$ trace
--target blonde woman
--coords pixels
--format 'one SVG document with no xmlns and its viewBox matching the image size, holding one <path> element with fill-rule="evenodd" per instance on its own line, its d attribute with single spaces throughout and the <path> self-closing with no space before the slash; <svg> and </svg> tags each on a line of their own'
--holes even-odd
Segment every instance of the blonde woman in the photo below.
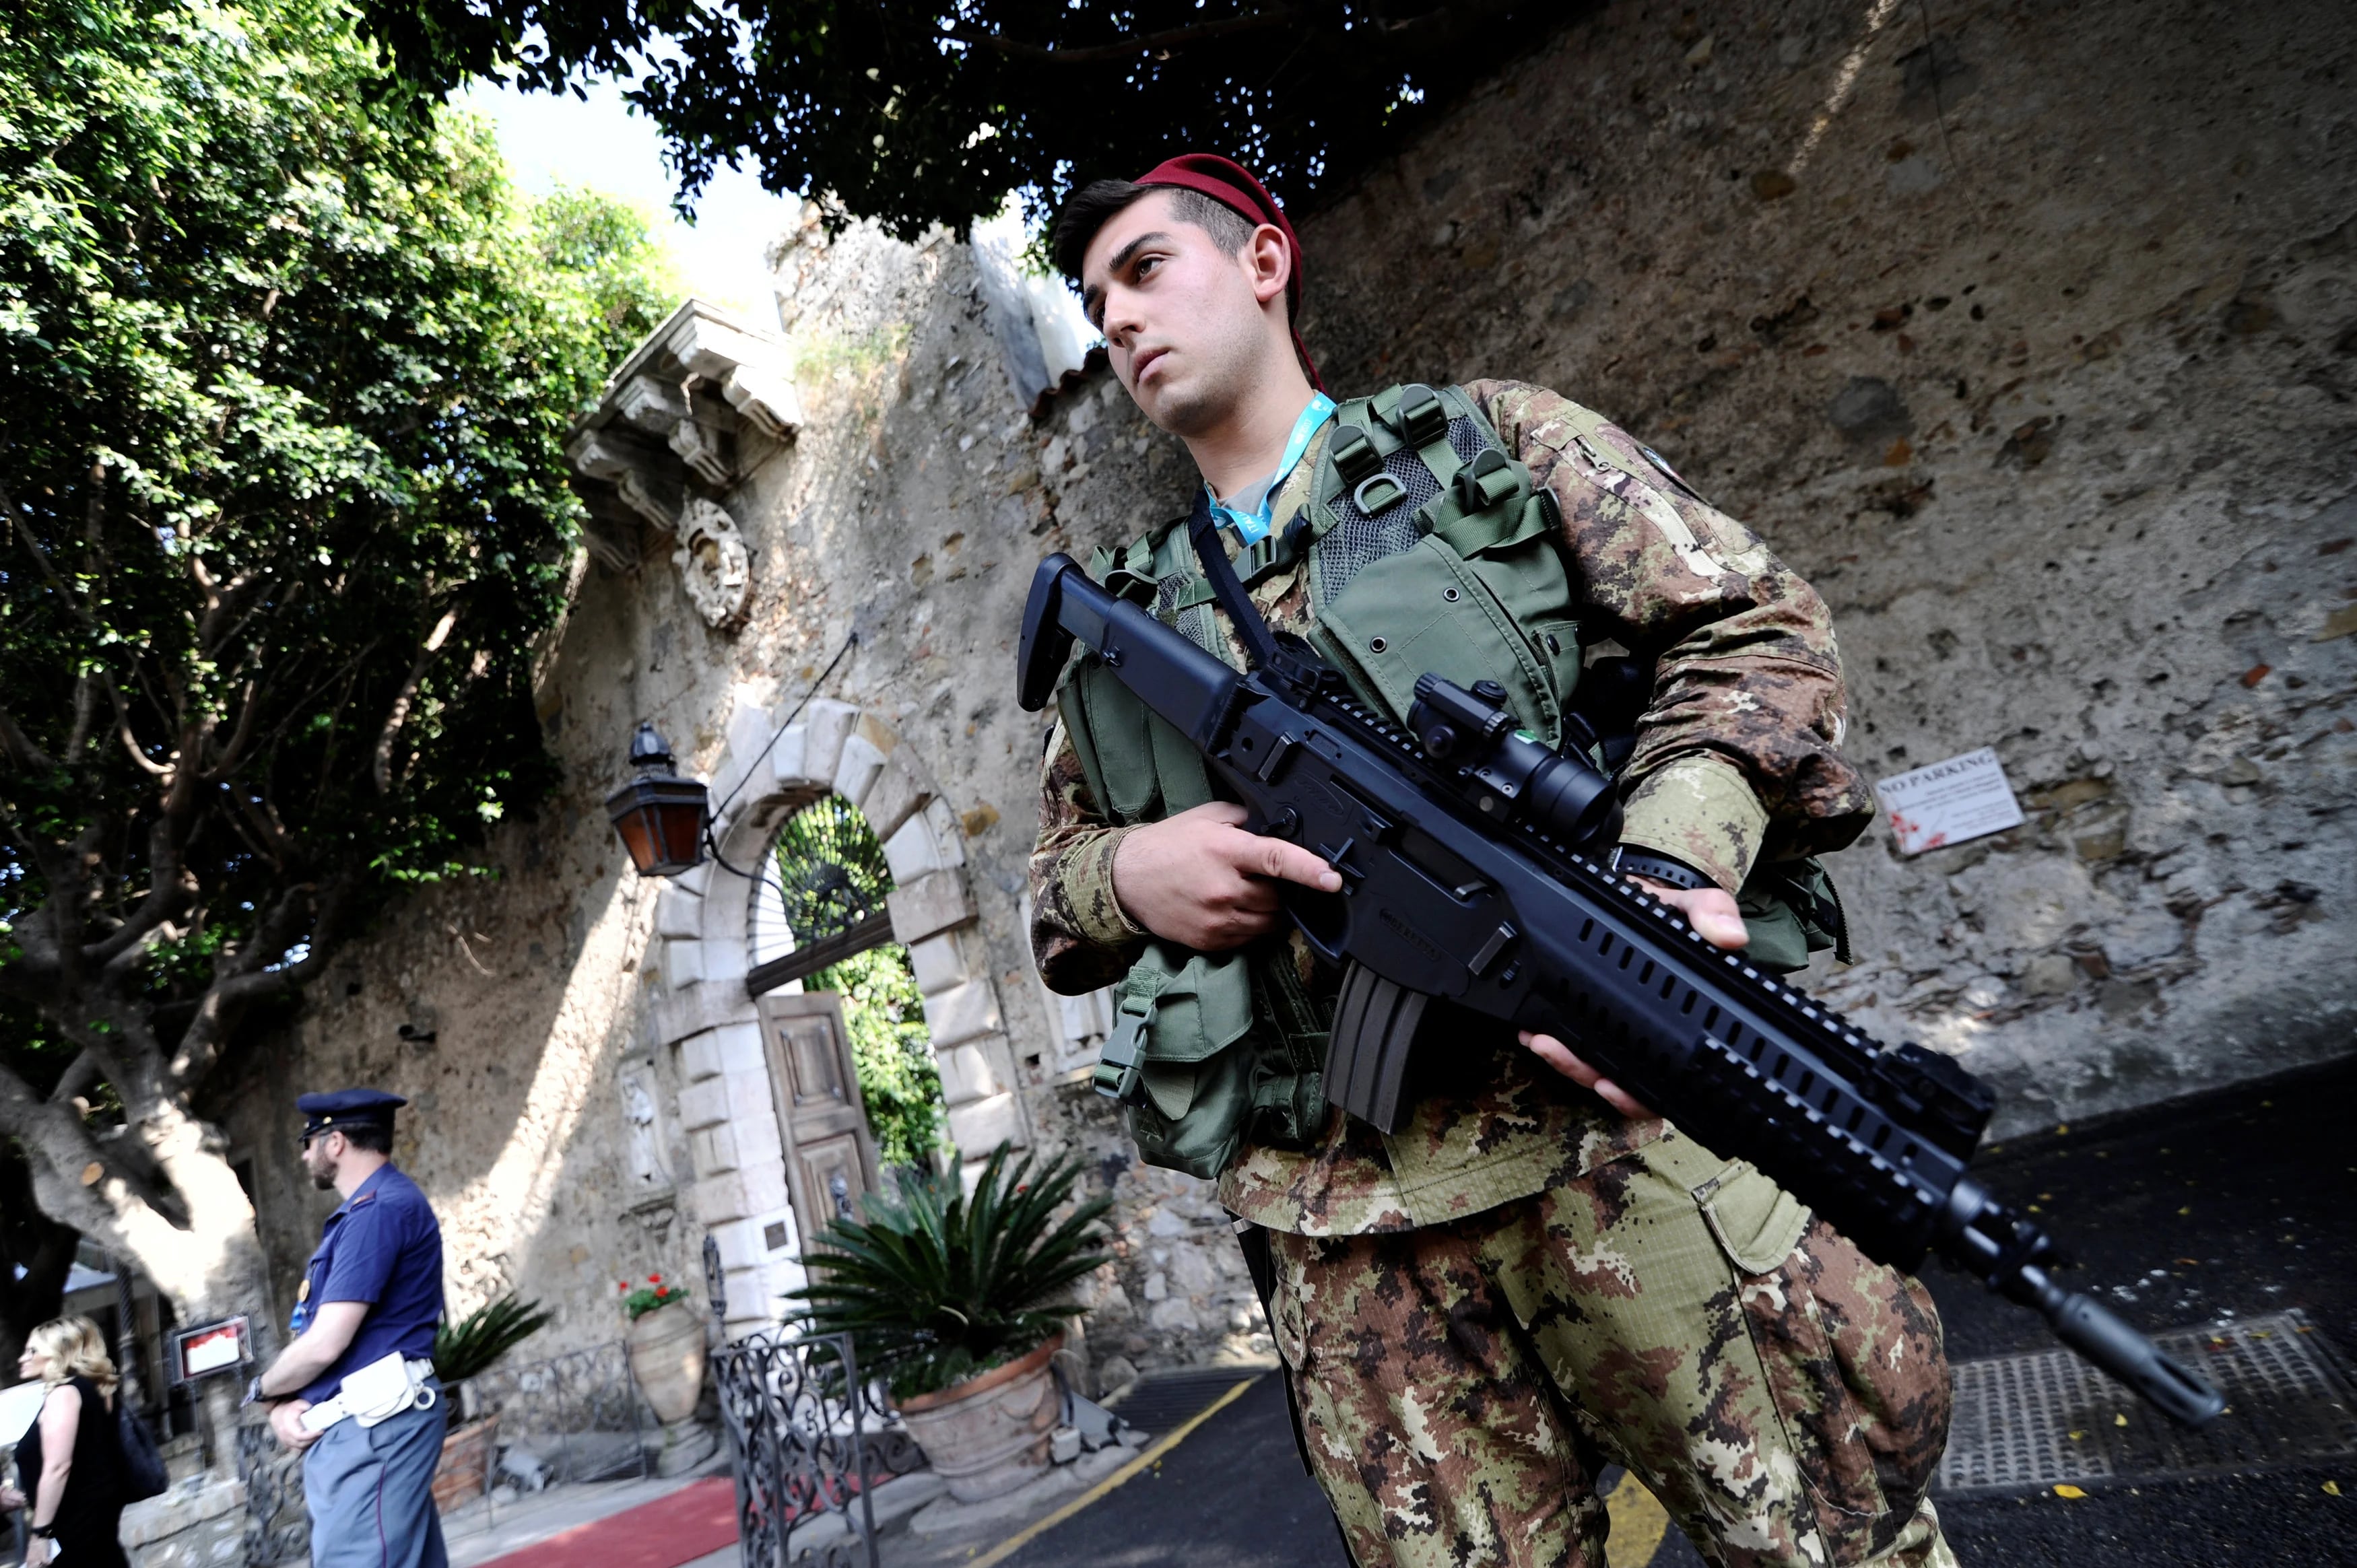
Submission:
<svg viewBox="0 0 2357 1568">
<path fill-rule="evenodd" d="M 16 1457 L 21 1490 L 0 1485 L 0 1509 L 29 1507 L 30 1544 L 25 1568 L 38 1568 L 60 1558 L 67 1568 L 129 1568 L 117 1534 L 124 1491 L 124 1470 L 113 1406 L 118 1380 L 99 1329 L 89 1318 L 75 1316 L 51 1320 L 32 1330 L 18 1363 L 19 1373 L 48 1385 L 40 1415 L 17 1445 Z"/>
</svg>

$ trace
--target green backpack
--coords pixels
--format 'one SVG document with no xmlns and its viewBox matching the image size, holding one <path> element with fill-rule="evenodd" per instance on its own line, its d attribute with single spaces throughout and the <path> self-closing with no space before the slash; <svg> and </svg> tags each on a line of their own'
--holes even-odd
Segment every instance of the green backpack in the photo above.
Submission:
<svg viewBox="0 0 2357 1568">
<path fill-rule="evenodd" d="M 1578 596 L 1558 546 L 1556 509 L 1462 389 L 1406 385 L 1342 403 L 1316 469 L 1310 501 L 1235 559 L 1245 588 L 1298 565 L 1306 572 L 1314 624 L 1308 639 L 1370 705 L 1403 719 L 1418 677 L 1429 671 L 1466 687 L 1496 681 L 1520 723 L 1551 746 L 1578 746 L 1602 767 L 1620 759 L 1574 702 L 1584 673 Z M 1311 999 L 1283 941 L 1210 955 L 1152 940 L 1119 987 L 1117 1020 L 1094 1076 L 1098 1090 L 1122 1101 L 1143 1160 L 1209 1178 L 1226 1167 L 1243 1142 L 1299 1148 L 1317 1136 L 1327 1121 L 1319 1078 L 1329 1019 Z M 1118 823 L 1157 821 L 1214 798 L 1201 756 L 1092 656 L 1082 655 L 1059 689 L 1059 709 L 1094 797 Z M 1117 551 L 1097 551 L 1090 575 L 1224 660 L 1232 657 L 1181 523 L 1170 522 Z M 1762 967 L 1799 969 L 1812 951 L 1835 944 L 1840 908 L 1813 859 L 1759 868 L 1738 897 Z"/>
</svg>

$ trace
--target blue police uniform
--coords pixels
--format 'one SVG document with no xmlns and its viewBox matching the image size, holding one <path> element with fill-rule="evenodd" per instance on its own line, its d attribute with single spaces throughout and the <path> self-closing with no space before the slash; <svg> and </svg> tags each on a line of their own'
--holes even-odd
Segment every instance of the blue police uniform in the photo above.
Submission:
<svg viewBox="0 0 2357 1568">
<path fill-rule="evenodd" d="M 315 1406 L 335 1397 L 347 1373 L 396 1353 L 409 1359 L 429 1359 L 443 1304 L 442 1251 L 438 1223 L 422 1192 L 409 1177 L 389 1165 L 373 1174 L 330 1214 L 307 1267 L 288 1326 L 300 1336 L 323 1302 L 364 1302 L 370 1308 L 346 1353 L 299 1396 Z M 312 1521 L 312 1568 L 447 1568 L 447 1557 L 430 1489 L 449 1412 L 437 1396 L 371 1426 L 349 1416 L 326 1430 L 305 1455 L 305 1489 Z M 305 1139 L 358 1123 L 391 1127 L 393 1111 L 406 1101 L 371 1090 L 298 1098 L 307 1118 Z"/>
</svg>

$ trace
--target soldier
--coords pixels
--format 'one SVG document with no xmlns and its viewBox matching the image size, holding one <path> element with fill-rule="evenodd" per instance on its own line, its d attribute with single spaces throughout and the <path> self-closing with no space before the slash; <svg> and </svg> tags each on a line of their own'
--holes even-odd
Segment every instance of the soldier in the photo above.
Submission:
<svg viewBox="0 0 2357 1568">
<path fill-rule="evenodd" d="M 1050 987 L 1070 994 L 1120 982 L 1122 1049 L 1143 1063 L 1125 1102 L 1144 1157 L 1215 1178 L 1262 1273 L 1309 1462 L 1359 1564 L 1603 1564 L 1607 1516 L 1593 1487 L 1610 1462 L 1640 1476 L 1713 1563 L 1953 1563 L 1925 1490 L 1944 1442 L 1951 1398 L 1937 1316 L 1918 1282 L 1875 1263 L 1747 1165 L 1712 1155 L 1546 1036 L 1509 1038 L 1461 1015 L 1417 1051 L 1416 1103 L 1394 1135 L 1323 1108 L 1315 1074 L 1339 977 L 1319 972 L 1280 913 L 1284 883 L 1335 890 L 1340 878 L 1305 849 L 1251 833 L 1117 687 L 1081 664 L 1060 694 L 1031 868 L 1034 953 Z M 1252 602 L 1275 629 L 1301 632 L 1372 703 L 1397 712 L 1416 672 L 1498 680 L 1527 728 L 1618 766 L 1626 821 L 1617 864 L 1717 943 L 1793 969 L 1838 918 L 1806 857 L 1853 840 L 1873 806 L 1838 747 L 1846 703 L 1828 609 L 1811 587 L 1622 430 L 1548 390 L 1504 380 L 1394 390 L 1336 406 L 1297 334 L 1301 252 L 1284 214 L 1252 175 L 1226 159 L 1194 154 L 1077 193 L 1059 217 L 1051 248 L 1107 341 L 1114 371 L 1150 421 L 1186 441 Z M 1243 662 L 1174 525 L 1095 559 L 1092 573 L 1236 664 Z M 1639 682 L 1618 737 L 1594 676 L 1624 650 Z"/>
<path fill-rule="evenodd" d="M 447 1427 L 431 1358 L 443 1304 L 441 1239 L 437 1221 L 417 1185 L 389 1162 L 394 1112 L 406 1101 L 374 1090 L 299 1096 L 304 1166 L 317 1187 L 337 1189 L 343 1200 L 324 1223 L 322 1240 L 308 1262 L 288 1325 L 296 1338 L 248 1389 L 248 1402 L 269 1402 L 272 1428 L 285 1447 L 304 1454 L 305 1494 L 312 1518 L 311 1563 L 319 1568 L 447 1568 L 446 1549 L 429 1487 Z"/>
</svg>

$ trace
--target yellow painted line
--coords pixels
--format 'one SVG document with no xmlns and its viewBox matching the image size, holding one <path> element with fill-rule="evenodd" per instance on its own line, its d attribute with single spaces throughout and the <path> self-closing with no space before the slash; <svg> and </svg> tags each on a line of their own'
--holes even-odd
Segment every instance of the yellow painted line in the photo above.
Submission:
<svg viewBox="0 0 2357 1568">
<path fill-rule="evenodd" d="M 993 1568 L 1036 1538 L 1075 1515 L 1155 1465 L 1207 1420 L 1238 1398 L 1260 1379 L 1256 1376 L 1237 1383 L 1213 1402 L 1149 1446 L 1140 1455 L 1082 1495 L 966 1564 L 966 1568 Z"/>
<path fill-rule="evenodd" d="M 1634 1475 L 1625 1472 L 1606 1499 L 1610 1526 L 1606 1550 L 1607 1568 L 1645 1568 L 1653 1561 L 1671 1522 L 1663 1506 Z"/>
</svg>

